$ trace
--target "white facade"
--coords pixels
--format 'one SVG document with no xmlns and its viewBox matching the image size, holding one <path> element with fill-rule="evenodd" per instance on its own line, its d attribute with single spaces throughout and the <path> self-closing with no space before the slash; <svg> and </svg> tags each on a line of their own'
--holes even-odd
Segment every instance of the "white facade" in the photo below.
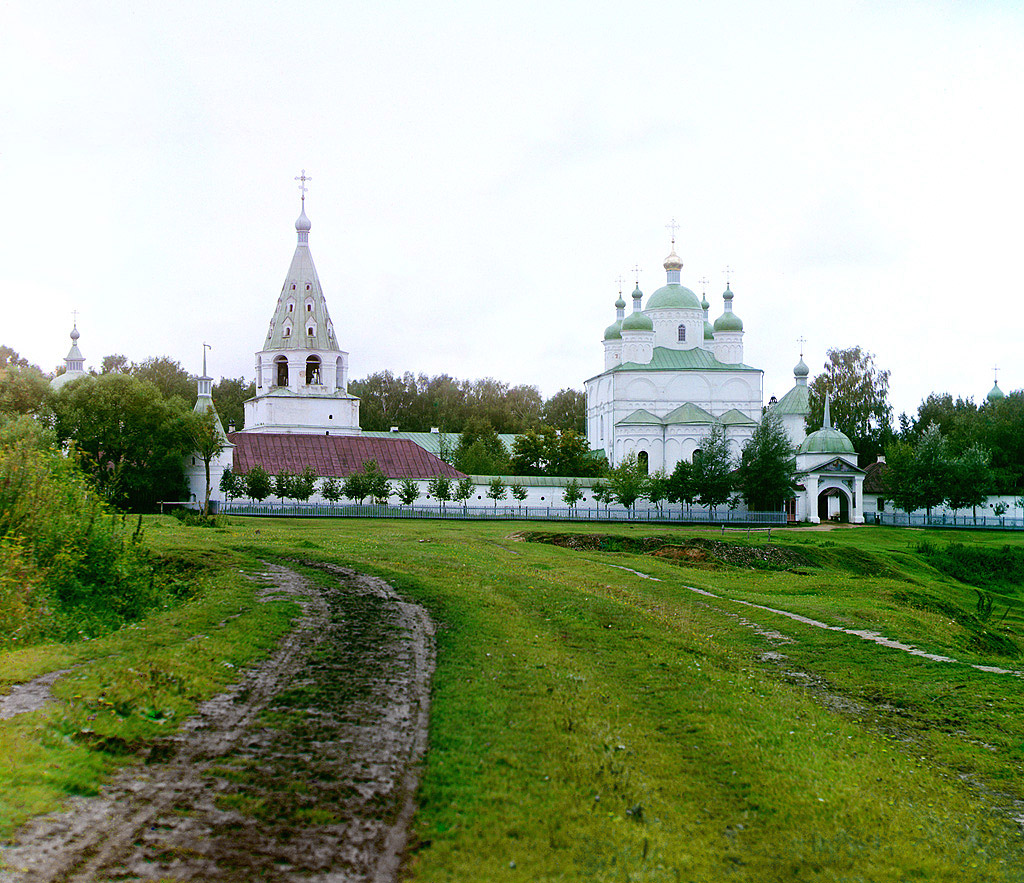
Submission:
<svg viewBox="0 0 1024 883">
<path fill-rule="evenodd" d="M 613 466 L 632 454 L 647 462 L 648 470 L 671 472 L 679 460 L 689 461 L 716 424 L 724 426 L 733 454 L 737 455 L 760 421 L 763 399 L 763 371 L 743 364 L 743 324 L 732 311 L 733 294 L 728 287 L 723 295 L 724 311 L 713 327 L 708 321 L 709 304 L 679 283 L 682 263 L 674 251 L 675 245 L 666 261 L 667 284 L 652 295 L 645 310 L 641 308 L 642 292 L 633 291 L 634 312 L 625 317 L 622 297 L 616 302 L 616 321 L 604 332 L 605 371 L 585 382 L 587 406 L 587 437 L 592 450 L 603 450 Z"/>
<path fill-rule="evenodd" d="M 308 236 L 311 225 L 305 213 L 303 209 L 296 223 L 297 245 L 271 320 L 263 348 L 255 355 L 256 395 L 244 404 L 244 432 L 304 433 L 346 435 L 359 435 L 359 399 L 347 392 L 349 375 L 348 354 L 340 349 L 308 244 Z"/>
</svg>

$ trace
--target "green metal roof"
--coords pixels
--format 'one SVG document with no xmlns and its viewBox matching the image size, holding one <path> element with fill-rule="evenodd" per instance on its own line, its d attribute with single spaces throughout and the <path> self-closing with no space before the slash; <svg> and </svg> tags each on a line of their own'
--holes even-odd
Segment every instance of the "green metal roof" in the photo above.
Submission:
<svg viewBox="0 0 1024 883">
<path fill-rule="evenodd" d="M 644 409 L 639 409 L 615 424 L 618 426 L 625 425 L 663 425 L 663 420 Z"/>
<path fill-rule="evenodd" d="M 849 438 L 839 430 L 830 428 L 824 428 L 814 432 L 807 436 L 798 449 L 798 453 L 803 454 L 837 453 L 856 454 L 855 450 Z"/>
<path fill-rule="evenodd" d="M 686 309 L 701 310 L 701 305 L 694 292 L 678 283 L 669 283 L 653 293 L 647 303 L 646 311 L 662 309 Z"/>
<path fill-rule="evenodd" d="M 621 322 L 616 321 L 605 330 L 604 336 L 604 340 L 608 340 L 621 339 Z"/>
<path fill-rule="evenodd" d="M 804 383 L 796 385 L 777 402 L 773 409 L 780 416 L 796 415 L 805 416 L 810 413 L 809 396 L 809 387 Z"/>
<path fill-rule="evenodd" d="M 705 320 L 704 325 L 704 340 L 714 340 L 714 329 L 709 321 Z"/>
<path fill-rule="evenodd" d="M 663 347 L 654 347 L 650 363 L 625 362 L 610 369 L 605 373 L 613 373 L 625 371 L 692 370 L 708 371 L 712 370 L 743 370 L 764 373 L 743 363 L 728 364 L 718 361 L 712 352 L 698 347 L 680 350 Z"/>
<path fill-rule="evenodd" d="M 675 409 L 663 418 L 663 422 L 667 425 L 680 425 L 689 424 L 704 425 L 718 423 L 717 419 L 707 411 L 692 403 L 688 402 Z"/>
<path fill-rule="evenodd" d="M 757 426 L 758 422 L 737 409 L 731 409 L 720 416 L 719 421 L 724 425 L 729 426 L 746 425 Z"/>
</svg>

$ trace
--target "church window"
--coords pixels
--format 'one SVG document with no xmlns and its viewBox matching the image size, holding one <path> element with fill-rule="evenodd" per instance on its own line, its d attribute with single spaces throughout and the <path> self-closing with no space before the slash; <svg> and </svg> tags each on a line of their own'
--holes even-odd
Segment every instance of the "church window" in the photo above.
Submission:
<svg viewBox="0 0 1024 883">
<path fill-rule="evenodd" d="M 319 358 L 315 356 L 310 356 L 306 362 L 306 385 L 321 385 L 321 380 L 320 368 L 321 363 Z"/>
<path fill-rule="evenodd" d="M 646 475 L 649 471 L 649 454 L 645 451 L 639 451 L 637 455 L 637 464 L 642 474 Z"/>
<path fill-rule="evenodd" d="M 290 335 L 291 328 L 289 327 L 285 327 L 283 331 L 283 336 L 285 337 L 289 337 Z"/>
<path fill-rule="evenodd" d="M 311 286 L 308 282 L 305 287 L 306 292 L 311 290 Z"/>
<path fill-rule="evenodd" d="M 294 308 L 294 303 L 290 302 L 289 301 L 288 307 L 288 311 L 289 313 L 293 312 Z"/>
<path fill-rule="evenodd" d="M 313 327 L 311 326 L 307 328 L 307 335 L 312 336 L 314 336 L 315 332 Z"/>
<path fill-rule="evenodd" d="M 291 290 L 296 290 L 296 285 L 294 282 L 291 286 Z"/>
<path fill-rule="evenodd" d="M 686 342 L 686 329 L 684 324 L 679 324 L 677 332 L 677 336 L 678 342 Z"/>
<path fill-rule="evenodd" d="M 288 386 L 288 366 L 287 357 L 281 356 L 275 359 L 277 369 L 277 386 Z"/>
<path fill-rule="evenodd" d="M 312 303 L 307 301 L 306 306 L 306 311 L 308 312 L 312 312 Z"/>
</svg>

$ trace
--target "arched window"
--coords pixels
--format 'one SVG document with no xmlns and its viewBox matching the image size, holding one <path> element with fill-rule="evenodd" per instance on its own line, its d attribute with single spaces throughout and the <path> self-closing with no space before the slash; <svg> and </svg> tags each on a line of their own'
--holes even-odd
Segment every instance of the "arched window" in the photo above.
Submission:
<svg viewBox="0 0 1024 883">
<path fill-rule="evenodd" d="M 645 475 L 649 473 L 649 457 L 648 452 L 640 450 L 637 455 L 637 465 L 641 472 Z"/>
<path fill-rule="evenodd" d="M 288 365 L 287 358 L 283 356 L 280 356 L 275 359 L 275 363 L 277 368 L 277 386 L 288 386 Z"/>
<path fill-rule="evenodd" d="M 321 363 L 319 357 L 315 356 L 309 356 L 306 361 L 306 385 L 321 385 L 321 376 L 320 369 Z"/>
<path fill-rule="evenodd" d="M 291 288 L 291 290 L 296 290 L 296 284 L 294 283 L 292 283 Z"/>
<path fill-rule="evenodd" d="M 283 330 L 283 336 L 286 337 L 290 337 L 290 334 L 291 330 L 290 326 L 286 326 Z"/>
<path fill-rule="evenodd" d="M 685 324 L 679 324 L 677 332 L 678 338 L 678 342 L 685 342 L 686 338 L 686 331 Z"/>
</svg>

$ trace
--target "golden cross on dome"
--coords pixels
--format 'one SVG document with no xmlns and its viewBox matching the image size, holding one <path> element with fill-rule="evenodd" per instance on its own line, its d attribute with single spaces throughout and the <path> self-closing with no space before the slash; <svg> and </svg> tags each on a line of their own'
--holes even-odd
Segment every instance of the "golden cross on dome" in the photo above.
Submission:
<svg viewBox="0 0 1024 883">
<path fill-rule="evenodd" d="M 312 180 L 311 176 L 307 176 L 304 169 L 302 168 L 300 176 L 297 176 L 293 179 L 300 182 L 300 190 L 302 193 L 302 200 L 304 204 L 305 193 L 309 190 L 305 183 Z"/>
</svg>

